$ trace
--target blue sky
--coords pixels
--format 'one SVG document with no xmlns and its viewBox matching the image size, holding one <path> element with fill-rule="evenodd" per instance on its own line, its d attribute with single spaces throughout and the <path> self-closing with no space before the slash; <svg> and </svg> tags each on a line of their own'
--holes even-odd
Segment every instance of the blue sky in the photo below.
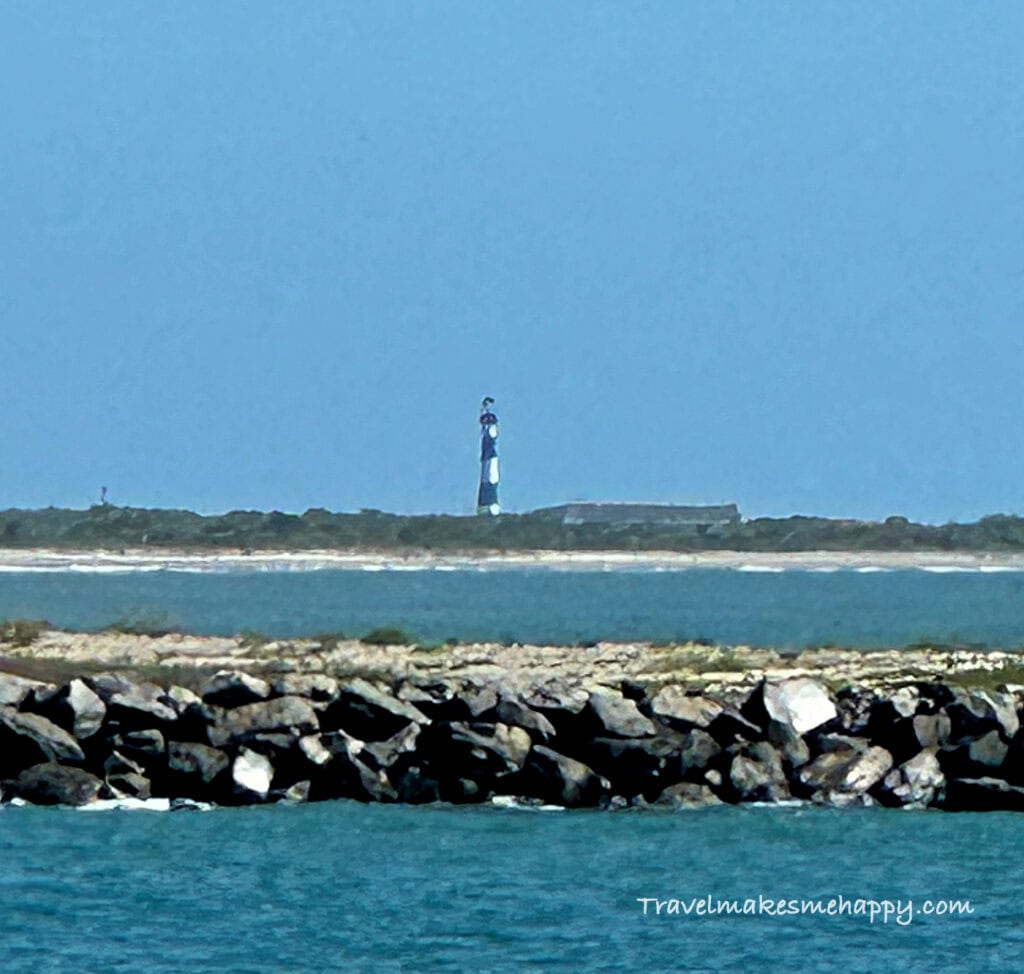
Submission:
<svg viewBox="0 0 1024 974">
<path fill-rule="evenodd" d="M 498 399 L 505 509 L 521 511 L 569 500 L 737 501 L 745 515 L 807 513 L 942 521 L 1024 509 L 1024 5 L 1017 3 L 190 3 L 40 3 L 0 2 L 0 409 L 4 430 L 0 506 L 88 505 L 107 484 L 113 503 L 217 511 L 239 508 L 472 512 L 477 479 L 477 407 L 483 394 Z"/>
</svg>

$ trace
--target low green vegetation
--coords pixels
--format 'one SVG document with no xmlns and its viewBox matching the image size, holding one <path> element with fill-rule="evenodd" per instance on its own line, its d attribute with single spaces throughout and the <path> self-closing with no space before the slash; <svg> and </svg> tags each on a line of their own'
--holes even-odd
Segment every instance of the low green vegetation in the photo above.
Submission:
<svg viewBox="0 0 1024 974">
<path fill-rule="evenodd" d="M 207 517 L 189 511 L 119 507 L 107 504 L 85 509 L 0 510 L 0 546 L 11 548 L 176 548 L 190 551 L 335 548 L 389 550 L 453 551 L 595 550 L 666 551 L 734 550 L 747 551 L 1024 551 L 1024 518 L 1013 515 L 993 515 L 969 524 L 922 525 L 897 516 L 878 522 L 813 517 L 759 518 L 712 526 L 590 524 L 564 525 L 560 508 L 491 517 L 436 515 L 398 515 L 369 510 L 338 514 L 318 507 L 299 515 L 279 512 L 237 511 Z"/>
<path fill-rule="evenodd" d="M 270 640 L 265 634 L 258 630 L 247 629 L 238 634 L 237 638 L 239 646 L 246 649 L 259 649 L 267 645 Z"/>
<path fill-rule="evenodd" d="M 5 642 L 17 647 L 25 647 L 34 643 L 50 626 L 47 622 L 39 620 L 16 619 L 0 621 L 0 642 Z"/>
<path fill-rule="evenodd" d="M 179 628 L 170 622 L 167 613 L 160 611 L 143 611 L 138 613 L 130 613 L 123 616 L 106 626 L 105 631 L 118 634 L 144 636 L 158 638 L 180 632 Z"/>
<path fill-rule="evenodd" d="M 362 637 L 361 642 L 371 645 L 410 645 L 416 642 L 415 638 L 400 628 L 392 626 L 385 626 L 373 629 Z"/>
</svg>

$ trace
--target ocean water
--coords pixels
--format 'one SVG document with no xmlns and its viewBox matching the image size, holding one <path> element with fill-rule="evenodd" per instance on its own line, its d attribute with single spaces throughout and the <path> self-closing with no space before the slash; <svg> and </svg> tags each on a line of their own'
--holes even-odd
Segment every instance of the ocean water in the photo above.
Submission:
<svg viewBox="0 0 1024 974">
<path fill-rule="evenodd" d="M 0 947 L 5 972 L 368 972 L 699 971 L 1011 971 L 1021 969 L 1024 934 L 1014 858 L 1024 819 L 1014 815 L 751 807 L 680 812 L 543 812 L 476 807 L 403 807 L 334 802 L 316 805 L 169 813 L 0 807 Z M 810 644 L 901 645 L 922 637 L 1016 647 L 1024 643 L 1024 574 L 750 571 L 600 572 L 497 570 L 444 572 L 8 573 L 0 574 L 0 617 L 41 617 L 74 628 L 98 628 L 118 619 L 159 619 L 192 631 L 228 634 L 251 628 L 283 636 L 397 623 L 422 636 L 559 641 L 687 637 L 797 647 Z M 639 897 L 688 904 L 709 895 L 717 900 L 875 901 L 899 901 L 904 922 L 865 915 L 707 915 L 643 912 Z M 970 901 L 970 915 L 924 915 L 924 901 Z"/>
<path fill-rule="evenodd" d="M 176 627 L 189 632 L 224 635 L 255 629 L 275 638 L 340 631 L 355 636 L 381 625 L 398 625 L 422 640 L 458 639 L 564 643 L 598 640 L 673 640 L 697 638 L 726 643 L 798 648 L 829 644 L 865 647 L 900 646 L 923 640 L 1013 648 L 1024 646 L 1024 572 L 840 571 L 753 572 L 724 569 L 693 569 L 670 571 L 564 571 L 522 568 L 505 570 L 140 572 L 5 572 L 0 575 L 0 618 L 39 618 L 70 629 L 99 629 L 117 621 Z"/>
<path fill-rule="evenodd" d="M 1022 823 L 1013 814 L 965 815 L 874 810 L 718 809 L 680 813 L 534 812 L 470 808 L 406 808 L 337 802 L 310 806 L 219 810 L 207 813 L 86 812 L 25 808 L 0 810 L 0 933 L 4 971 L 31 972 L 353 972 L 744 971 L 969 971 L 978 974 L 1019 970 L 1024 943 L 1016 871 L 1010 866 Z M 915 911 L 882 923 L 882 915 L 725 915 L 643 914 L 638 897 L 688 900 L 708 896 L 717 899 L 877 900 L 910 901 Z M 924 902 L 969 900 L 970 915 L 924 916 Z"/>
</svg>

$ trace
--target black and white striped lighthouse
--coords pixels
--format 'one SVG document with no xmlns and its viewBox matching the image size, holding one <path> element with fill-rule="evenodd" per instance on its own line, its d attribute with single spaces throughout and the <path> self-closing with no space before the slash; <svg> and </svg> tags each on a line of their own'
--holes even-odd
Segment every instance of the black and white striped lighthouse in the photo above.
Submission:
<svg viewBox="0 0 1024 974">
<path fill-rule="evenodd" d="M 493 410 L 494 400 L 487 396 L 482 402 L 479 421 L 481 429 L 481 471 L 477 507 L 477 514 L 497 516 L 500 512 L 498 497 L 499 470 L 496 444 L 498 433 L 498 420 Z"/>
</svg>

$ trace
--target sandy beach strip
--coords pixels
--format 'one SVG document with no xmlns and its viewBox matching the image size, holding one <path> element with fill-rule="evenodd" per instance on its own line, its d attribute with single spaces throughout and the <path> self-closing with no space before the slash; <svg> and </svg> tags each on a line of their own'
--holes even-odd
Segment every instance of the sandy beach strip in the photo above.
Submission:
<svg viewBox="0 0 1024 974">
<path fill-rule="evenodd" d="M 703 551 L 699 552 L 554 551 L 482 552 L 327 550 L 285 551 L 281 550 L 200 552 L 168 549 L 80 550 L 29 549 L 0 549 L 0 572 L 69 572 L 110 573 L 155 571 L 226 572 L 349 570 L 372 571 L 545 569 L 575 571 L 673 571 L 716 568 L 752 572 L 814 571 L 819 572 L 851 571 L 870 572 L 918 569 L 933 572 L 991 572 L 1024 571 L 1024 554 L 996 552 L 824 551 L 776 552 Z"/>
</svg>

